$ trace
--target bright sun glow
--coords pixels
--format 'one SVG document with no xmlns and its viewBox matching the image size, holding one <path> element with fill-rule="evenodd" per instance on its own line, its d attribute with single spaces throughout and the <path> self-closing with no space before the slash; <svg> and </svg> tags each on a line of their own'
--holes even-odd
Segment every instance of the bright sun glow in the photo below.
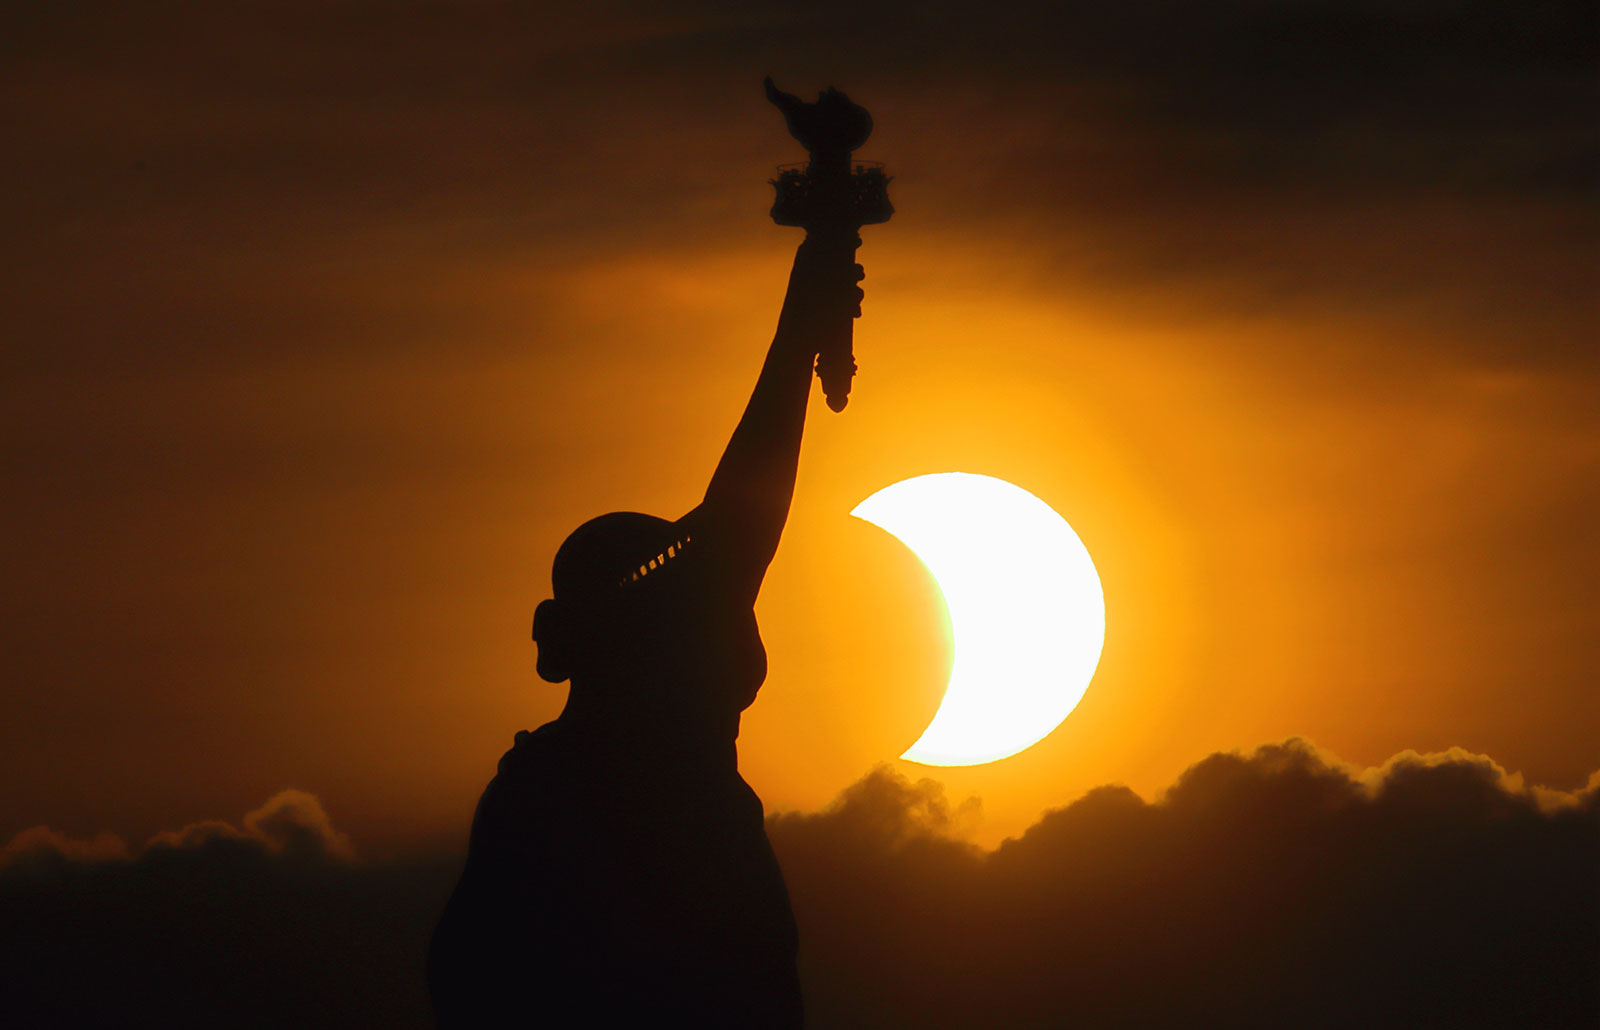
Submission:
<svg viewBox="0 0 1600 1030">
<path fill-rule="evenodd" d="M 921 559 L 941 587 L 950 616 L 954 653 L 950 680 L 940 708 L 922 735 L 901 757 L 918 763 L 943 766 L 983 764 L 1016 754 L 1048 735 L 1076 707 L 1096 670 L 1104 640 L 1105 612 L 1101 582 L 1086 548 L 1066 521 L 1039 498 L 1005 480 L 965 473 L 941 473 L 912 478 L 886 487 L 861 502 L 851 513 L 895 535 Z"/>
</svg>

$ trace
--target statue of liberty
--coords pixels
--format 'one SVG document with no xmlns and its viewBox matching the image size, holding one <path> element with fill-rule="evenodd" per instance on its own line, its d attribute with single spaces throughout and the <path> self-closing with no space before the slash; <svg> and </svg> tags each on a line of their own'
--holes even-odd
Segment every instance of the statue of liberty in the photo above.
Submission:
<svg viewBox="0 0 1600 1030">
<path fill-rule="evenodd" d="M 796 253 L 777 328 L 749 401 L 698 506 L 675 521 L 626 511 L 603 515 L 578 527 L 559 548 L 552 568 L 552 598 L 538 604 L 533 627 L 542 678 L 570 682 L 569 698 L 558 719 L 520 734 L 477 805 L 464 872 L 434 935 L 429 961 L 430 986 L 440 1027 L 511 1025 L 796 1027 L 802 1023 L 795 922 L 780 870 L 765 835 L 762 803 L 738 773 L 736 745 L 740 719 L 765 679 L 767 664 L 753 606 L 790 511 L 813 368 L 833 374 L 829 405 L 841 408 L 854 365 L 849 353 L 852 319 L 860 314 L 859 225 L 889 217 L 882 172 L 849 163 L 872 125 L 865 112 L 831 89 L 810 105 L 773 88 L 767 90 L 813 155 L 807 171 L 782 173 L 774 218 L 808 229 Z"/>
</svg>

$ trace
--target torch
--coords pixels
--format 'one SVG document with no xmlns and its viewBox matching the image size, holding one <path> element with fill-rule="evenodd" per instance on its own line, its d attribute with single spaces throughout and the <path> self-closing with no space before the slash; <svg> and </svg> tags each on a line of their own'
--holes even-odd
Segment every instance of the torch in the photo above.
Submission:
<svg viewBox="0 0 1600 1030">
<path fill-rule="evenodd" d="M 777 89 L 770 77 L 765 80 L 766 97 L 783 112 L 790 132 L 809 152 L 808 163 L 779 166 L 777 179 L 770 180 L 777 193 L 770 215 L 778 225 L 805 227 L 809 239 L 841 254 L 843 267 L 852 269 L 861 226 L 886 222 L 894 212 L 887 195 L 888 178 L 880 164 L 853 160 L 853 152 L 865 142 L 873 127 L 869 113 L 831 86 L 811 104 Z M 856 366 L 853 355 L 853 314 L 828 329 L 819 349 L 816 368 L 829 408 L 838 413 L 846 406 Z"/>
</svg>

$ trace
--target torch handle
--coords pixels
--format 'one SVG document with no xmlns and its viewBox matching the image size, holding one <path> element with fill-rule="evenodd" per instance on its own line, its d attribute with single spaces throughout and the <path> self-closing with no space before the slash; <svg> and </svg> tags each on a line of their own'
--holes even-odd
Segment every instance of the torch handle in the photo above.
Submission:
<svg viewBox="0 0 1600 1030">
<path fill-rule="evenodd" d="M 830 288 L 826 292 L 828 309 L 823 319 L 816 369 L 829 408 L 835 412 L 842 411 L 846 405 L 856 369 L 853 353 L 854 319 L 860 316 L 860 300 L 856 285 L 859 280 L 855 256 L 861 240 L 852 226 L 841 230 L 821 231 L 814 229 L 809 233 L 809 242 L 820 251 Z"/>
</svg>

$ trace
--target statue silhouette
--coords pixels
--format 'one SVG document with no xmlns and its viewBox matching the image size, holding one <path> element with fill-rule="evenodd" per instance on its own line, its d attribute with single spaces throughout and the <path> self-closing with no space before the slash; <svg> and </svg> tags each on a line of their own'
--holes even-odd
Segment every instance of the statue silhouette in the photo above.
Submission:
<svg viewBox="0 0 1600 1030">
<path fill-rule="evenodd" d="M 837 410 L 849 390 L 851 321 L 860 314 L 859 227 L 889 217 L 882 172 L 851 169 L 849 150 L 865 139 L 871 118 L 834 90 L 808 105 L 768 84 L 768 94 L 813 156 L 809 168 L 778 179 L 774 219 L 808 230 L 795 258 L 775 335 L 749 401 L 698 507 L 674 522 L 628 511 L 604 515 L 579 526 L 559 548 L 552 569 L 553 597 L 537 605 L 533 629 L 540 675 L 553 683 L 571 679 L 568 700 L 558 719 L 517 737 L 477 806 L 464 871 L 433 936 L 428 973 L 436 1015 L 444 1028 L 525 1024 L 567 1026 L 798 1027 L 802 1022 L 796 929 L 784 881 L 765 834 L 762 804 L 737 771 L 739 718 L 766 678 L 766 656 L 752 609 L 790 509 L 814 364 Z"/>
<path fill-rule="evenodd" d="M 433 937 L 428 976 L 441 1027 L 525 1024 L 787 1027 L 801 1025 L 796 929 L 782 877 L 765 835 L 762 804 L 738 774 L 735 745 L 740 718 L 766 677 L 766 657 L 752 608 L 790 510 L 814 359 L 826 334 L 859 313 L 861 271 L 850 245 L 810 237 L 798 247 L 776 333 L 746 409 L 698 507 L 674 522 L 636 513 L 611 513 L 582 524 L 557 551 L 552 574 L 554 597 L 539 604 L 533 621 L 540 675 L 550 681 L 572 680 L 567 704 L 557 720 L 518 736 L 477 806 L 465 870 Z"/>
</svg>

